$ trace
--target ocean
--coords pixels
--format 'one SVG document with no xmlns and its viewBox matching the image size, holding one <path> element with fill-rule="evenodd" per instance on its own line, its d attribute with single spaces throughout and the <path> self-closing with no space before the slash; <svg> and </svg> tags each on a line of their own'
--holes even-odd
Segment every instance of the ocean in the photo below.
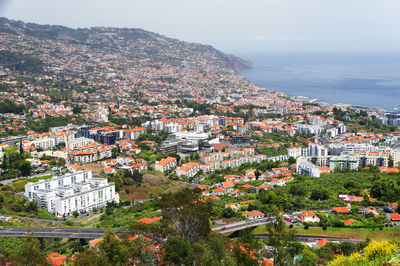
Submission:
<svg viewBox="0 0 400 266">
<path fill-rule="evenodd" d="M 243 54 L 238 56 L 253 61 L 253 68 L 240 73 L 258 86 L 281 91 L 291 96 L 306 96 L 310 98 L 331 103 L 341 103 L 382 108 L 391 111 L 395 110 L 400 107 L 400 54 L 376 53 L 295 53 L 291 54 Z"/>
</svg>

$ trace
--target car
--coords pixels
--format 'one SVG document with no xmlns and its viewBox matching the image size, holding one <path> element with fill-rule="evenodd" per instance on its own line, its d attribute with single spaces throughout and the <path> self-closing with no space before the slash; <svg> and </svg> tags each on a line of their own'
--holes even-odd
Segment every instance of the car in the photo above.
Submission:
<svg viewBox="0 0 400 266">
<path fill-rule="evenodd" d="M 221 230 L 226 230 L 226 227 L 222 227 Z"/>
</svg>

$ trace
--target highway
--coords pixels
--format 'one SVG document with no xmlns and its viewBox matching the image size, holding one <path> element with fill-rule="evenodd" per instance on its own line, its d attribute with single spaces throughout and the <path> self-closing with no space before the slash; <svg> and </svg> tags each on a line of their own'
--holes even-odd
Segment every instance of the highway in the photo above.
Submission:
<svg viewBox="0 0 400 266">
<path fill-rule="evenodd" d="M 103 237 L 106 229 L 97 229 L 75 228 L 37 228 L 15 227 L 0 227 L 0 237 L 26 237 L 28 233 L 32 233 L 34 237 L 41 238 L 64 238 L 87 239 L 95 239 Z M 234 223 L 226 226 L 227 229 L 221 231 L 220 227 L 212 229 L 216 232 L 224 233 L 227 232 L 233 232 L 237 230 L 257 225 L 261 223 L 265 224 L 268 218 L 256 219 L 258 220 Z M 297 239 L 302 242 L 314 242 L 324 238 L 330 241 L 347 242 L 357 243 L 363 240 L 319 236 L 297 235 Z M 257 234 L 255 238 L 262 239 L 266 239 L 270 236 L 266 234 Z M 114 231 L 117 235 L 130 232 L 127 230 L 122 230 L 118 229 Z"/>
<path fill-rule="evenodd" d="M 261 218 L 252 220 L 242 221 L 234 223 L 227 224 L 222 226 L 212 228 L 213 232 L 224 233 L 231 233 L 236 231 L 245 229 L 251 227 L 259 226 L 260 225 L 264 225 L 273 222 L 272 218 L 266 217 L 265 218 Z"/>
<path fill-rule="evenodd" d="M 0 237 L 26 237 L 27 233 L 33 233 L 35 237 L 42 238 L 66 238 L 91 239 L 100 238 L 104 236 L 106 229 L 96 229 L 74 228 L 37 228 L 15 227 L 0 227 Z M 130 231 L 126 230 L 120 230 L 118 229 L 114 231 L 118 235 L 122 233 L 126 233 Z"/>
<path fill-rule="evenodd" d="M 355 239 L 339 238 L 335 237 L 317 236 L 297 235 L 296 237 L 298 241 L 303 242 L 315 242 L 322 239 L 326 239 L 332 242 L 347 242 L 356 243 L 364 241 L 364 240 Z M 268 239 L 269 237 L 269 235 L 265 234 L 257 234 L 256 233 L 255 238 L 260 239 Z"/>
</svg>

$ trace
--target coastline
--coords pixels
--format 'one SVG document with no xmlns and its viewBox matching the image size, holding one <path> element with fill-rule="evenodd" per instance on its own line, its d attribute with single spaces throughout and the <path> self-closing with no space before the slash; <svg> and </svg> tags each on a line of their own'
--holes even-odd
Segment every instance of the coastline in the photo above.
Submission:
<svg viewBox="0 0 400 266">
<path fill-rule="evenodd" d="M 396 54 L 394 58 L 389 58 L 384 54 L 358 54 L 354 55 L 343 53 L 337 55 L 338 59 L 331 54 L 302 54 L 295 56 L 286 54 L 280 55 L 261 54 L 257 56 L 238 55 L 253 61 L 253 68 L 241 71 L 240 75 L 259 87 L 271 89 L 283 93 L 289 97 L 297 99 L 304 99 L 319 103 L 351 107 L 359 109 L 365 109 L 378 110 L 382 112 L 398 112 L 400 100 L 400 80 L 395 71 L 400 65 Z M 376 58 L 378 60 L 376 64 L 370 61 Z M 345 55 L 350 57 L 344 59 Z"/>
</svg>

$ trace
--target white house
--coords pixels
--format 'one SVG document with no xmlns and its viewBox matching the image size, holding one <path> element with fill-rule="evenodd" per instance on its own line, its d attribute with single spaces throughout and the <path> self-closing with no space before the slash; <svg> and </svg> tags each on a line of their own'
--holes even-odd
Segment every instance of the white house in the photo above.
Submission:
<svg viewBox="0 0 400 266">
<path fill-rule="evenodd" d="M 305 222 L 312 223 L 318 223 L 320 222 L 320 218 L 314 213 L 311 211 L 303 211 L 300 213 L 300 217 L 303 223 Z"/>
<path fill-rule="evenodd" d="M 264 217 L 264 214 L 262 212 L 255 210 L 251 211 L 249 211 L 245 213 L 244 214 L 244 215 L 248 220 L 252 220 L 262 218 Z"/>
</svg>

